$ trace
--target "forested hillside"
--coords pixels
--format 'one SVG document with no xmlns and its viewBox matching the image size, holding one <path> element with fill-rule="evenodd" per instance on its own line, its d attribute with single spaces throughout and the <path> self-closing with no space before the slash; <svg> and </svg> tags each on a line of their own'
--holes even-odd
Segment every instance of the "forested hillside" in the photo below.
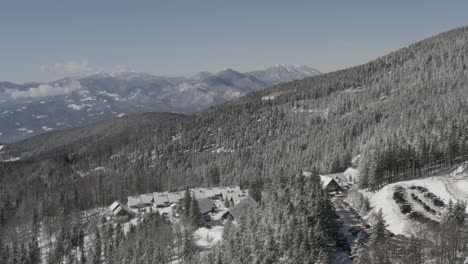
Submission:
<svg viewBox="0 0 468 264">
<path fill-rule="evenodd" d="M 117 126 L 101 132 L 104 136 L 92 137 L 95 127 L 48 134 L 6 146 L 3 155 L 22 155 L 21 161 L 0 163 L 2 226 L 18 225 L 13 219 L 20 216 L 27 223 L 32 217 L 32 207 L 43 215 L 53 216 L 62 214 L 63 204 L 75 198 L 80 209 L 108 205 L 115 199 L 124 200 L 127 195 L 152 191 L 178 188 L 187 184 L 195 186 L 239 183 L 242 187 L 261 182 L 274 176 L 295 175 L 298 171 L 317 167 L 320 172 L 336 172 L 346 169 L 354 156 L 361 154 L 360 170 L 361 174 L 360 185 L 375 190 L 387 183 L 406 178 L 417 177 L 422 171 L 435 164 L 452 164 L 466 159 L 468 108 L 468 26 L 441 34 L 414 44 L 365 64 L 348 69 L 275 86 L 214 108 L 196 116 L 156 119 L 153 129 L 137 129 L 148 123 L 147 115 L 141 117 L 141 124 L 136 115 L 129 129 L 121 129 Z M 122 131 L 121 136 L 114 136 L 111 132 Z"/>
</svg>

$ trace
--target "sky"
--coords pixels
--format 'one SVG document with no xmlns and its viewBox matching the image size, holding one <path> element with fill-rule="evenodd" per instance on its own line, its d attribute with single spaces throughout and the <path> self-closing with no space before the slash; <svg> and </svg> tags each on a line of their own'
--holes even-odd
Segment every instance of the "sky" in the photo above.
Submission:
<svg viewBox="0 0 468 264">
<path fill-rule="evenodd" d="M 215 71 L 227 68 L 243 71 L 262 69 L 278 63 L 307 65 L 324 72 L 332 71 L 358 65 L 433 35 L 468 24 L 468 1 L 410 1 L 406 0 L 374 1 L 297 1 L 293 0 L 283 1 L 272 0 L 266 1 L 180 0 L 152 1 L 91 0 L 70 1 L 66 0 L 50 0 L 10 1 L 0 0 L 0 81 L 24 82 L 37 81 L 48 81 L 67 76 L 79 76 L 96 72 L 133 71 L 172 76 L 190 76 L 202 71 Z"/>
</svg>

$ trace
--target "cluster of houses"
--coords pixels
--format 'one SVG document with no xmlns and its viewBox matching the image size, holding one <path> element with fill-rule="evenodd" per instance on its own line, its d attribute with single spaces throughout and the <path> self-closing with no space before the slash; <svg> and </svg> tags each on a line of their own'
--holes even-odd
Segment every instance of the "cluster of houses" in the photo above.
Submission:
<svg viewBox="0 0 468 264">
<path fill-rule="evenodd" d="M 248 194 L 248 190 L 242 190 L 238 186 L 234 187 L 190 188 L 191 196 L 197 199 L 201 213 L 205 219 L 211 219 L 213 215 L 215 219 L 226 220 L 224 219 L 236 220 L 244 209 L 258 207 L 257 202 Z M 145 210 L 145 208 L 162 208 L 171 207 L 176 208 L 184 199 L 185 195 L 185 191 L 179 191 L 175 192 L 156 192 L 127 197 L 127 206 L 115 201 L 110 207 L 115 219 L 119 221 L 127 221 L 135 217 L 134 211 Z M 344 172 L 335 174 L 320 175 L 320 179 L 324 190 L 332 194 L 341 193 L 349 188 L 351 181 Z M 224 204 L 228 203 L 230 208 L 218 208 L 221 201 Z M 313 174 L 309 172 L 302 172 L 307 177 Z"/>
<path fill-rule="evenodd" d="M 247 208 L 254 208 L 258 205 L 256 201 L 248 195 L 248 190 L 242 190 L 237 186 L 235 187 L 190 188 L 191 196 L 197 199 L 201 214 L 207 219 L 209 219 L 208 214 L 212 215 L 216 213 L 221 213 L 220 218 L 234 220 L 240 216 L 241 211 Z M 116 220 L 121 221 L 127 221 L 136 215 L 132 210 L 143 210 L 146 208 L 162 208 L 171 207 L 176 208 L 184 199 L 185 195 L 185 191 L 179 191 L 177 192 L 156 192 L 127 197 L 127 204 L 126 206 L 118 202 L 114 202 L 109 209 L 111 210 Z M 224 203 L 228 202 L 230 209 L 219 211 L 216 205 L 216 200 Z"/>
</svg>

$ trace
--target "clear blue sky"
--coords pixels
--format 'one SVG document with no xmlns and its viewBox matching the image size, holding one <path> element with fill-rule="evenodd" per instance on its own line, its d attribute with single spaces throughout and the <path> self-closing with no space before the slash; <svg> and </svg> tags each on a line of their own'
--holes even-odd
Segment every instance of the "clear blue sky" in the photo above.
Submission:
<svg viewBox="0 0 468 264">
<path fill-rule="evenodd" d="M 406 0 L 378 1 L 268 1 L 178 0 L 154 1 L 86 0 L 74 1 L 58 0 L 0 1 L 0 80 L 20 82 L 50 80 L 64 75 L 85 74 L 89 72 L 122 68 L 162 75 L 191 75 L 203 70 L 214 71 L 225 68 L 231 68 L 241 71 L 263 68 L 276 63 L 295 64 L 305 64 L 326 72 L 360 64 L 421 39 L 460 26 L 468 25 L 468 1 L 410 1 Z"/>
</svg>

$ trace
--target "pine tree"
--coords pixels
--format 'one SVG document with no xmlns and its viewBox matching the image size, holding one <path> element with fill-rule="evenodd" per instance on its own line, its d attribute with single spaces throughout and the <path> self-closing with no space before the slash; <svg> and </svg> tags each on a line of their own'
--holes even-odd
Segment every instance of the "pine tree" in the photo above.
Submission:
<svg viewBox="0 0 468 264">
<path fill-rule="evenodd" d="M 231 221 L 228 219 L 224 221 L 222 237 L 223 240 L 227 240 L 230 236 L 232 234 L 230 234 L 232 230 L 231 230 L 233 227 L 232 221 Z"/>
<path fill-rule="evenodd" d="M 411 237 L 406 249 L 407 254 L 405 258 L 409 263 L 416 264 L 420 264 L 424 263 L 422 249 L 419 241 L 416 237 L 412 236 Z"/>
<path fill-rule="evenodd" d="M 34 207 L 33 211 L 32 224 L 32 232 L 34 236 L 35 237 L 37 238 L 39 236 L 40 226 L 39 216 L 36 209 Z"/>
<path fill-rule="evenodd" d="M 329 256 L 327 252 L 323 249 L 321 249 L 318 254 L 317 261 L 316 263 L 319 264 L 329 264 L 330 262 Z"/>
<path fill-rule="evenodd" d="M 372 228 L 371 235 L 370 239 L 371 243 L 375 243 L 380 242 L 385 240 L 385 234 L 386 226 L 385 221 L 383 217 L 383 213 L 380 209 L 376 216 L 376 222 L 374 226 Z"/>
<path fill-rule="evenodd" d="M 263 186 L 263 180 L 262 182 L 261 178 L 250 183 L 249 188 L 249 194 L 253 199 L 259 203 L 261 202 Z"/>
<path fill-rule="evenodd" d="M 33 238 L 30 244 L 29 249 L 29 260 L 31 264 L 40 264 L 41 262 L 41 251 L 38 243 L 36 238 Z"/>
<path fill-rule="evenodd" d="M 372 263 L 380 263 L 385 264 L 390 262 L 388 254 L 387 243 L 385 236 L 386 226 L 382 210 L 379 210 L 376 216 L 376 222 L 372 229 L 372 233 L 370 238 L 369 245 L 370 259 Z"/>
<path fill-rule="evenodd" d="M 93 264 L 100 264 L 101 262 L 101 254 L 102 246 L 101 237 L 98 229 L 96 229 L 95 236 L 94 252 L 93 257 Z"/>
<path fill-rule="evenodd" d="M 0 238 L 0 263 L 6 263 L 6 261 L 4 261 L 4 259 L 6 252 L 5 254 L 5 249 L 3 241 L 1 237 Z"/>
<path fill-rule="evenodd" d="M 199 208 L 198 200 L 193 197 L 192 197 L 191 201 L 189 218 L 192 226 L 195 228 L 201 227 L 205 224 L 204 223 L 203 217 L 200 211 L 200 206 Z"/>
<path fill-rule="evenodd" d="M 116 227 L 115 236 L 115 246 L 117 250 L 120 245 L 121 241 L 124 239 L 124 235 L 122 227 L 120 223 L 118 223 Z"/>
<path fill-rule="evenodd" d="M 28 264 L 29 262 L 29 258 L 28 260 L 29 254 L 28 249 L 26 248 L 24 244 L 21 244 L 20 256 L 18 264 Z"/>
<path fill-rule="evenodd" d="M 190 191 L 188 187 L 186 187 L 184 197 L 184 215 L 188 218 L 191 210 L 190 207 L 192 203 L 192 197 L 190 193 Z"/>
<path fill-rule="evenodd" d="M 83 253 L 84 249 L 84 240 L 85 236 L 84 231 L 82 227 L 81 226 L 79 231 L 78 238 L 78 246 L 81 250 Z"/>
<path fill-rule="evenodd" d="M 87 263 L 87 259 L 85 253 L 85 251 L 83 250 L 81 250 L 80 262 L 81 264 L 85 264 Z"/>
<path fill-rule="evenodd" d="M 231 207 L 231 204 L 227 198 L 224 200 L 224 207 L 228 209 L 229 208 Z"/>
<path fill-rule="evenodd" d="M 358 264 L 365 264 L 370 263 L 370 261 L 366 244 L 366 240 L 362 232 L 361 231 L 358 235 L 356 240 L 352 248 L 351 255 L 353 258 L 353 263 Z"/>
<path fill-rule="evenodd" d="M 185 231 L 183 237 L 183 257 L 182 255 L 183 260 L 187 263 L 192 263 L 189 261 L 192 261 L 195 251 L 191 237 L 190 233 L 187 231 Z"/>
</svg>

